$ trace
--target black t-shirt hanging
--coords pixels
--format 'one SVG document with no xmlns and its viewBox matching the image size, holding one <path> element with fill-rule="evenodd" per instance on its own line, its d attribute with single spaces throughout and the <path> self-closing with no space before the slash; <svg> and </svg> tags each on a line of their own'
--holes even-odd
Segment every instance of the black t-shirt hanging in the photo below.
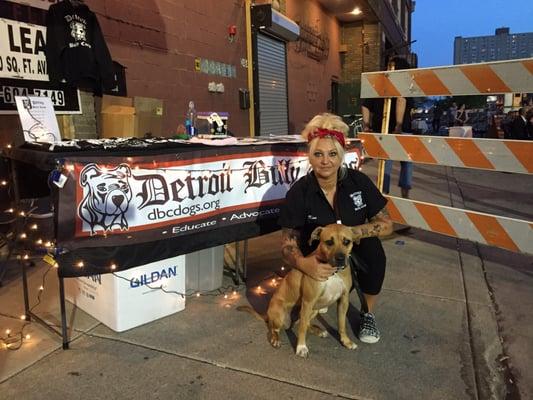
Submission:
<svg viewBox="0 0 533 400">
<path fill-rule="evenodd" d="M 64 1 L 51 5 L 47 14 L 46 55 L 48 72 L 51 82 L 60 82 L 64 80 L 68 84 L 74 86 L 83 86 L 90 82 L 94 88 L 99 89 L 101 85 L 106 89 L 111 89 L 114 85 L 113 63 L 95 14 L 84 4 L 73 5 L 70 0 Z"/>
</svg>

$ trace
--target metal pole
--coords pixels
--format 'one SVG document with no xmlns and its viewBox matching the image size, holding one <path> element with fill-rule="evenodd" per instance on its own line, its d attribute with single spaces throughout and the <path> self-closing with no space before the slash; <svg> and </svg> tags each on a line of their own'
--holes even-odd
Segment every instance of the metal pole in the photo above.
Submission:
<svg viewBox="0 0 533 400">
<path fill-rule="evenodd" d="M 235 282 L 238 286 L 240 283 L 240 267 L 241 263 L 240 250 L 240 242 L 236 240 L 235 245 Z"/>
<path fill-rule="evenodd" d="M 391 98 L 384 98 L 384 103 L 382 121 L 382 125 L 381 130 L 382 134 L 389 134 L 389 126 L 391 107 Z M 377 186 L 381 193 L 383 191 L 384 175 L 385 169 L 385 165 L 386 161 L 380 158 L 378 166 Z M 391 62 L 388 67 L 389 72 L 395 69 L 393 64 L 395 63 Z"/>
<path fill-rule="evenodd" d="M 61 324 L 62 346 L 64 350 L 69 348 L 68 334 L 67 330 L 66 313 L 65 301 L 64 286 L 64 278 L 58 275 L 59 279 L 59 293 L 60 297 L 61 319 Z"/>
<path fill-rule="evenodd" d="M 247 278 L 247 265 L 248 247 L 248 239 L 245 239 L 244 241 L 244 245 L 243 264 L 243 281 L 246 282 Z"/>
<path fill-rule="evenodd" d="M 26 263 L 22 258 L 20 261 L 22 268 L 23 292 L 25 311 L 26 320 L 31 322 L 31 315 L 29 303 L 27 276 Z M 16 214 L 17 209 L 20 204 L 20 192 L 18 182 L 18 178 L 16 161 L 10 158 L 11 173 L 12 175 L 13 189 L 15 205 L 14 209 Z M 15 247 L 17 243 L 18 236 L 21 231 L 21 221 L 15 215 L 15 229 L 14 233 Z"/>
</svg>

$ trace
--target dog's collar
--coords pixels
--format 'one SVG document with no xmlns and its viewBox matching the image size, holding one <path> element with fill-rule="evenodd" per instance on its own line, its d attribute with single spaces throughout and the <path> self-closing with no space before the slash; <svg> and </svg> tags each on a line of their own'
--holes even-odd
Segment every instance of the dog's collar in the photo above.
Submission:
<svg viewBox="0 0 533 400">
<path fill-rule="evenodd" d="M 336 269 L 336 273 L 344 270 L 344 268 L 345 270 L 347 266 L 345 263 L 345 265 L 338 267 L 337 265 Z"/>
</svg>

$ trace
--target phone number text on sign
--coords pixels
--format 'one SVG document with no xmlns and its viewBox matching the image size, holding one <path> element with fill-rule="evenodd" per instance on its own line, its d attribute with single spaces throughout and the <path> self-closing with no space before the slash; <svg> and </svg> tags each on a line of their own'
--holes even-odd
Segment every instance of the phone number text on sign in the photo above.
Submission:
<svg viewBox="0 0 533 400">
<path fill-rule="evenodd" d="M 55 90 L 32 88 L 21 87 L 5 86 L 1 86 L 0 97 L 3 98 L 4 103 L 15 104 L 15 96 L 37 96 L 48 97 L 51 99 L 54 106 L 65 106 L 65 95 L 63 91 L 59 90 Z"/>
</svg>

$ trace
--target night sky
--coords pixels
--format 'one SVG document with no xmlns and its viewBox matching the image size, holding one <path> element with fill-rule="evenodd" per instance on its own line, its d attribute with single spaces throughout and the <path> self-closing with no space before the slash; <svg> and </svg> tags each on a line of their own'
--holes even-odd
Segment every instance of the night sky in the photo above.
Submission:
<svg viewBox="0 0 533 400">
<path fill-rule="evenodd" d="M 510 27 L 510 33 L 520 33 L 533 32 L 533 0 L 416 0 L 415 11 L 412 15 L 412 40 L 418 40 L 412 46 L 412 50 L 418 54 L 418 67 L 425 67 L 447 65 L 453 65 L 453 46 L 455 35 L 464 37 L 493 35 L 497 27 Z"/>
</svg>

